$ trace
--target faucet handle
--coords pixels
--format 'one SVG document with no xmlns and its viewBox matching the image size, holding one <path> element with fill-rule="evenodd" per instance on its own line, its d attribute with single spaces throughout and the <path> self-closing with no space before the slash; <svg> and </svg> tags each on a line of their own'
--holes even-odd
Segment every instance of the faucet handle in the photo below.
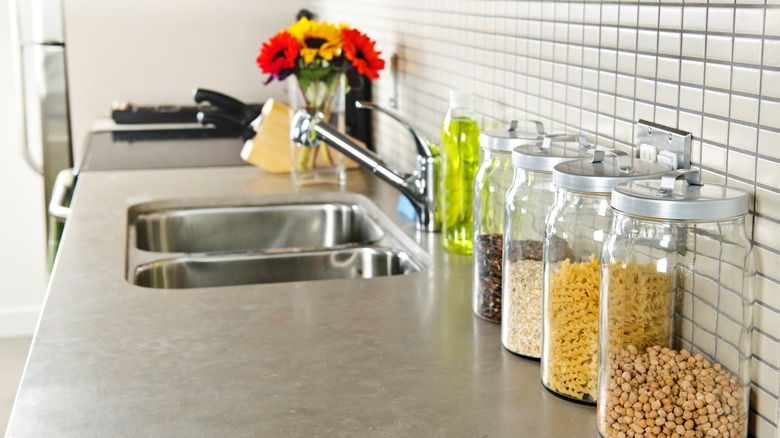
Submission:
<svg viewBox="0 0 780 438">
<path fill-rule="evenodd" d="M 409 123 L 404 118 L 394 111 L 380 106 L 371 102 L 365 101 L 355 101 L 356 108 L 376 110 L 386 114 L 400 123 L 408 130 L 415 140 L 417 155 L 430 158 L 435 156 L 430 141 L 419 129 L 415 128 Z"/>
</svg>

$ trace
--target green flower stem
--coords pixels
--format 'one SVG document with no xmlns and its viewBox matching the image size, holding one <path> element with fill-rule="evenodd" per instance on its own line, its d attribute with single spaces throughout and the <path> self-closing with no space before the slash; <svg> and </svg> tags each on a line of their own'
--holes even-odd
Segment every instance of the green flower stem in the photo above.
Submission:
<svg viewBox="0 0 780 438">
<path fill-rule="evenodd" d="M 331 105 L 335 97 L 334 92 L 338 87 L 342 73 L 321 67 L 313 69 L 307 68 L 301 69 L 301 76 L 297 78 L 299 87 L 307 112 L 313 114 L 320 112 L 327 117 L 330 112 Z M 298 160 L 297 166 L 300 171 L 310 170 L 316 166 L 317 156 L 321 155 L 323 163 L 328 166 L 333 166 L 333 161 L 326 143 L 322 140 L 313 152 L 311 148 L 305 147 Z"/>
</svg>

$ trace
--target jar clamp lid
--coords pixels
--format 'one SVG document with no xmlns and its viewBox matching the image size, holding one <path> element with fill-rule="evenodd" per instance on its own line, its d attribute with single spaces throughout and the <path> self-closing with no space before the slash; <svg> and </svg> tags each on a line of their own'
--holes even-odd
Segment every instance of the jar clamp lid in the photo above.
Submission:
<svg viewBox="0 0 780 438">
<path fill-rule="evenodd" d="M 509 129 L 500 129 L 485 131 L 480 134 L 479 142 L 481 148 L 485 149 L 503 151 L 509 151 L 518 146 L 529 144 L 534 144 L 541 140 L 545 134 L 544 125 L 538 121 L 527 121 L 535 125 L 536 132 L 526 132 L 517 129 L 518 125 L 518 120 L 511 120 Z"/>
<path fill-rule="evenodd" d="M 701 184 L 698 170 L 679 170 L 666 173 L 661 179 L 645 179 L 622 183 L 613 187 L 611 202 L 612 207 L 619 211 L 633 215 L 660 219 L 701 220 L 720 220 L 745 215 L 748 211 L 748 193 L 740 189 L 717 184 Z"/>
<path fill-rule="evenodd" d="M 661 177 L 665 173 L 672 169 L 667 165 L 639 160 L 632 165 L 630 156 L 622 151 L 612 150 L 602 150 L 596 149 L 591 160 L 585 159 L 568 161 L 554 165 L 553 176 L 553 184 L 557 187 L 570 190 L 598 193 L 610 193 L 615 185 L 631 180 Z M 613 156 L 606 157 L 607 153 Z"/>
<path fill-rule="evenodd" d="M 546 134 L 540 141 L 538 140 L 533 144 L 515 147 L 512 151 L 512 162 L 515 167 L 530 170 L 539 171 L 552 172 L 555 165 L 567 161 L 585 158 L 588 156 L 587 152 L 591 149 L 587 143 L 584 136 L 571 134 Z M 567 147 L 567 143 L 578 142 L 578 148 Z"/>
</svg>

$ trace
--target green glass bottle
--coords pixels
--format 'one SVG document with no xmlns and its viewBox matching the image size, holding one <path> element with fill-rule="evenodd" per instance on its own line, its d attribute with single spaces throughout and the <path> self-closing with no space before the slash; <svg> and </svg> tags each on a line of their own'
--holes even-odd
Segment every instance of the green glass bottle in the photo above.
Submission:
<svg viewBox="0 0 780 438">
<path fill-rule="evenodd" d="M 439 211 L 441 215 L 443 244 L 446 249 L 457 254 L 472 254 L 473 198 L 474 179 L 479 161 L 479 129 L 473 114 L 470 94 L 459 90 L 450 90 L 450 107 L 442 124 L 441 145 L 441 153 L 439 167 L 439 189 L 438 193 Z"/>
</svg>

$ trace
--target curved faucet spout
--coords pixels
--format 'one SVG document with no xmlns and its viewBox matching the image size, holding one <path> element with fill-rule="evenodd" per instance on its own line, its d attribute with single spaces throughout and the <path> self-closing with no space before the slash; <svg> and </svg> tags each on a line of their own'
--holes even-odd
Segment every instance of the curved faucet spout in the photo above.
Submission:
<svg viewBox="0 0 780 438">
<path fill-rule="evenodd" d="M 357 101 L 355 104 L 357 108 L 375 110 L 384 113 L 400 123 L 407 129 L 414 139 L 417 153 L 418 155 L 426 157 L 436 157 L 432 149 L 430 140 L 421 132 L 412 126 L 397 113 L 389 109 L 382 107 L 371 102 L 363 101 Z"/>
<path fill-rule="evenodd" d="M 412 127 L 397 115 L 390 115 L 401 123 L 413 134 L 418 153 L 416 170 L 411 174 L 406 175 L 392 168 L 385 163 L 374 153 L 358 144 L 355 140 L 341 133 L 335 128 L 322 120 L 320 115 L 313 116 L 301 109 L 293 117 L 290 130 L 290 139 L 302 147 L 315 147 L 319 141 L 323 141 L 398 190 L 409 199 L 416 212 L 418 229 L 433 232 L 438 230 L 438 223 L 435 213 L 435 192 L 436 188 L 435 167 L 435 156 L 427 138 Z M 360 107 L 386 111 L 372 104 L 369 108 L 366 104 Z"/>
</svg>

